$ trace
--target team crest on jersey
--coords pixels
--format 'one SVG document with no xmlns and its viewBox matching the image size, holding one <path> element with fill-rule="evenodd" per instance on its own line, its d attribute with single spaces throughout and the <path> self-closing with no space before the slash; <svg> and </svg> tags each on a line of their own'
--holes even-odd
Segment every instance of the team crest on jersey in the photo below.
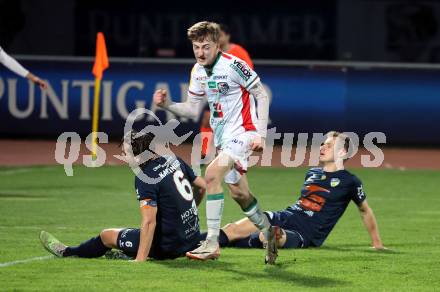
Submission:
<svg viewBox="0 0 440 292">
<path fill-rule="evenodd" d="M 339 185 L 340 184 L 340 180 L 337 178 L 332 178 L 330 182 L 330 186 L 333 187 L 335 187 Z"/>
<path fill-rule="evenodd" d="M 217 85 L 219 92 L 225 95 L 229 90 L 229 86 L 227 82 L 221 82 L 217 83 Z"/>
</svg>

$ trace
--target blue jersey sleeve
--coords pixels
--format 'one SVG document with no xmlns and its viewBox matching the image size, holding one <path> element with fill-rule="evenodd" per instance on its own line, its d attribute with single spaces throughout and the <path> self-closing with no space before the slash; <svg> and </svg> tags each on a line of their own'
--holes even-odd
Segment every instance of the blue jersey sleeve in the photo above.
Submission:
<svg viewBox="0 0 440 292">
<path fill-rule="evenodd" d="M 366 199 L 366 195 L 363 189 L 363 186 L 361 180 L 355 176 L 353 176 L 353 188 L 351 196 L 351 198 L 358 206 Z"/>
<path fill-rule="evenodd" d="M 142 201 L 149 202 L 148 204 L 155 207 L 157 204 L 158 197 L 159 193 L 159 185 L 157 184 L 147 184 L 137 177 L 135 179 L 135 187 L 138 201 Z"/>
<path fill-rule="evenodd" d="M 193 170 L 186 162 L 179 158 L 179 162 L 181 163 L 181 167 L 182 171 L 191 183 L 197 178 L 197 177 Z"/>
</svg>

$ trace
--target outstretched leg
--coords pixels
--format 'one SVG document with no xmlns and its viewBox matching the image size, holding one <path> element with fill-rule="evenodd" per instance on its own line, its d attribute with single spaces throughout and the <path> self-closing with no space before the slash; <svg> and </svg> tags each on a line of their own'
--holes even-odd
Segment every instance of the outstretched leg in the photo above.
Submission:
<svg viewBox="0 0 440 292">
<path fill-rule="evenodd" d="M 85 258 L 94 258 L 103 256 L 106 252 L 112 248 L 117 248 L 116 242 L 117 236 L 121 229 L 104 229 L 99 235 L 84 242 L 77 246 L 67 247 L 63 254 L 64 257 L 71 256 L 75 256 Z"/>
<path fill-rule="evenodd" d="M 231 192 L 231 195 L 235 201 L 239 204 L 243 211 L 243 212 L 248 218 L 258 229 L 264 233 L 266 239 L 267 239 L 267 235 L 270 225 L 270 223 L 266 215 L 262 212 L 260 208 L 257 200 L 251 193 L 249 188 L 246 174 L 242 174 L 238 181 L 232 184 L 233 179 L 230 175 L 234 175 L 234 171 L 230 174 L 228 174 L 228 186 Z"/>
<path fill-rule="evenodd" d="M 94 258 L 103 256 L 106 252 L 112 248 L 117 248 L 117 237 L 121 229 L 107 229 L 102 231 L 99 235 L 88 240 L 84 242 L 77 246 L 66 246 L 57 239 L 52 235 L 44 231 L 40 232 L 40 239 L 44 247 L 50 252 L 55 255 L 59 257 L 64 257 L 75 256 L 85 258 Z"/>
<path fill-rule="evenodd" d="M 227 245 L 233 247 L 256 248 L 261 248 L 264 241 L 264 236 L 247 217 L 240 220 L 226 225 L 222 229 L 226 236 L 227 240 Z M 300 233 L 294 230 L 285 230 L 280 227 L 276 235 L 276 239 L 277 247 L 282 248 L 303 248 L 305 244 L 304 239 Z"/>
</svg>

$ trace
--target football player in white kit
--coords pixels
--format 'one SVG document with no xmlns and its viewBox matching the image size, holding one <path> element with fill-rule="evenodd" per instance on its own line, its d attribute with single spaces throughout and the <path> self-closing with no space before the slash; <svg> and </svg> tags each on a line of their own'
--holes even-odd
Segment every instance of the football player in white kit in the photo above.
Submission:
<svg viewBox="0 0 440 292">
<path fill-rule="evenodd" d="M 245 215 L 265 234 L 266 254 L 266 263 L 274 264 L 277 255 L 274 230 L 270 225 L 268 218 L 261 210 L 255 198 L 250 192 L 246 176 L 248 158 L 253 151 L 263 151 L 267 129 L 269 106 L 269 99 L 257 74 L 243 61 L 231 55 L 221 52 L 218 41 L 220 33 L 219 25 L 212 22 L 203 21 L 195 24 L 188 29 L 188 37 L 192 44 L 195 57 L 197 62 L 192 69 L 187 101 L 182 103 L 175 103 L 167 99 L 167 92 L 161 88 L 154 93 L 153 100 L 155 104 L 179 116 L 196 117 L 200 114 L 203 104 L 203 99 L 207 98 L 211 113 L 210 125 L 213 130 L 215 146 L 220 150 L 218 155 L 207 167 L 205 177 L 207 184 L 207 203 L 206 207 L 208 232 L 206 239 L 199 248 L 187 253 L 188 258 L 201 260 L 214 259 L 220 257 L 219 236 L 225 236 L 220 230 L 224 201 L 222 179 L 227 183 L 233 198 L 240 205 Z M 257 110 L 254 98 L 258 103 Z"/>
<path fill-rule="evenodd" d="M 38 77 L 34 75 L 26 69 L 14 59 L 10 56 L 3 50 L 1 46 L 0 47 L 0 63 L 1 63 L 10 70 L 22 77 L 28 79 L 34 83 L 40 86 L 41 89 L 46 89 L 47 87 L 47 83 L 42 80 Z"/>
</svg>

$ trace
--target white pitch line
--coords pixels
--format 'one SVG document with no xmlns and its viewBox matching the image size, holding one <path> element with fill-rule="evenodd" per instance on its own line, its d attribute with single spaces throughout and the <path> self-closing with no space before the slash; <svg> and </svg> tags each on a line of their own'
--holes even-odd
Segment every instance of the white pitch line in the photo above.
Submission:
<svg viewBox="0 0 440 292">
<path fill-rule="evenodd" d="M 55 169 L 55 167 L 53 166 L 46 166 L 40 167 L 42 166 L 38 166 L 34 167 L 18 167 L 4 170 L 0 170 L 0 175 L 12 175 L 30 172 L 33 171 L 45 171 L 53 169 Z"/>
<path fill-rule="evenodd" d="M 0 175 L 12 175 L 24 173 L 32 171 L 31 169 L 25 168 L 18 168 L 20 169 L 15 169 L 0 171 Z"/>
<path fill-rule="evenodd" d="M 46 260 L 55 257 L 52 255 L 48 255 L 50 256 L 45 256 L 37 257 L 21 260 L 12 261 L 10 262 L 0 263 L 0 268 L 12 266 L 18 264 L 26 263 L 34 261 L 42 260 Z"/>
</svg>

